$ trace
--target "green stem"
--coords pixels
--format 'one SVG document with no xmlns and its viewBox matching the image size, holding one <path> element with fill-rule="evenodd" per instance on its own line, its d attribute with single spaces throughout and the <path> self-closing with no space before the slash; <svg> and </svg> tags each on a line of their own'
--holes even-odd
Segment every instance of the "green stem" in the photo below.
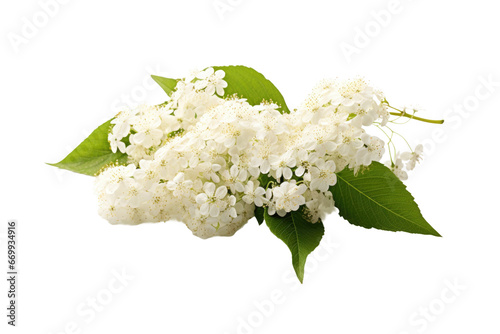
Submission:
<svg viewBox="0 0 500 334">
<path fill-rule="evenodd" d="M 437 124 L 443 124 L 444 122 L 444 120 L 432 120 L 419 117 L 412 114 L 409 114 L 402 110 L 400 110 L 389 105 L 387 105 L 391 108 L 399 112 L 390 112 L 390 114 L 396 116 L 405 117 L 428 123 Z"/>
<path fill-rule="evenodd" d="M 423 118 L 409 114 L 408 114 L 404 112 L 398 113 L 394 112 L 390 112 L 391 115 L 405 117 L 428 123 L 437 124 L 443 124 L 444 122 L 444 120 L 432 120 Z"/>
</svg>

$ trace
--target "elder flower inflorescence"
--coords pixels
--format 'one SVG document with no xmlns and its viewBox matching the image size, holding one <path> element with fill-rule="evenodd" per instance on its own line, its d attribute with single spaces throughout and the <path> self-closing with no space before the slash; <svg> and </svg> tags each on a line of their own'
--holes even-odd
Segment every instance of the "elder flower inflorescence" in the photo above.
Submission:
<svg viewBox="0 0 500 334">
<path fill-rule="evenodd" d="M 254 216 L 255 207 L 266 207 L 268 214 L 282 216 L 302 208 L 313 224 L 334 210 L 334 199 L 329 189 L 337 183 L 337 173 L 348 167 L 356 172 L 383 157 L 386 144 L 382 139 L 366 132 L 366 128 L 373 125 L 384 128 L 390 116 L 385 98 L 362 79 L 346 81 L 334 80 L 324 81 L 315 87 L 299 108 L 288 114 L 281 114 L 279 106 L 269 101 L 253 106 L 238 97 L 223 98 L 224 90 L 228 85 L 224 80 L 224 71 L 209 68 L 179 81 L 169 101 L 161 105 L 153 106 L 144 105 L 132 110 L 124 110 L 114 118 L 108 137 L 112 151 L 126 153 L 130 163 L 126 166 L 111 166 L 100 173 L 96 180 L 100 215 L 113 224 L 134 224 L 172 220 L 183 221 L 195 235 L 203 238 L 232 235 Z M 405 169 L 411 170 L 421 158 L 423 147 L 419 146 L 413 151 L 394 155 L 389 166 L 402 180 L 407 177 Z"/>
</svg>

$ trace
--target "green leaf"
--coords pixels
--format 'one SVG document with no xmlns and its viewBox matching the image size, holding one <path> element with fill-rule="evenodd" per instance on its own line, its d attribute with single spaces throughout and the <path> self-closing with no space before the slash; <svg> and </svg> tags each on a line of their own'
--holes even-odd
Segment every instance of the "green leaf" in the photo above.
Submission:
<svg viewBox="0 0 500 334">
<path fill-rule="evenodd" d="M 112 119 L 101 125 L 96 129 L 80 144 L 66 157 L 60 162 L 49 165 L 79 173 L 94 176 L 104 167 L 111 164 L 126 164 L 128 157 L 127 155 L 118 151 L 115 153 L 112 152 L 108 140 L 108 132 L 110 128 Z"/>
<path fill-rule="evenodd" d="M 264 216 L 267 225 L 272 232 L 288 246 L 292 254 L 292 263 L 299 281 L 303 283 L 305 265 L 307 257 L 319 244 L 324 233 L 324 227 L 321 220 L 314 224 L 308 221 L 306 216 L 301 210 L 297 211 L 293 211 L 282 217 L 276 214 L 269 216 L 266 209 Z"/>
<path fill-rule="evenodd" d="M 374 228 L 391 231 L 399 231 L 440 236 L 438 232 L 431 227 L 423 217 L 412 195 L 406 190 L 406 186 L 398 179 L 390 169 L 378 162 L 373 162 L 368 168 L 356 175 L 348 168 L 337 174 L 337 184 L 330 188 L 340 215 L 352 224 L 368 228 Z"/>
<path fill-rule="evenodd" d="M 264 221 L 264 215 L 265 209 L 262 207 L 258 207 L 256 206 L 254 211 L 254 215 L 257 221 L 260 226 Z"/>
<path fill-rule="evenodd" d="M 171 96 L 172 91 L 175 90 L 178 80 L 174 79 L 151 75 L 151 76 L 160 86 L 167 94 L 169 96 Z"/>
<path fill-rule="evenodd" d="M 277 183 L 277 181 L 275 178 L 268 174 L 260 174 L 258 178 L 259 184 L 259 185 L 265 189 L 266 189 L 270 181 L 271 182 Z"/>
<path fill-rule="evenodd" d="M 246 98 L 251 105 L 259 105 L 263 100 L 272 101 L 280 106 L 279 110 L 283 113 L 291 113 L 288 108 L 282 95 L 274 85 L 260 73 L 253 69 L 248 67 L 239 65 L 240 66 L 213 66 L 214 70 L 223 70 L 225 74 L 224 80 L 228 83 L 228 87 L 225 88 L 224 97 L 228 97 L 235 94 L 239 97 Z"/>
</svg>

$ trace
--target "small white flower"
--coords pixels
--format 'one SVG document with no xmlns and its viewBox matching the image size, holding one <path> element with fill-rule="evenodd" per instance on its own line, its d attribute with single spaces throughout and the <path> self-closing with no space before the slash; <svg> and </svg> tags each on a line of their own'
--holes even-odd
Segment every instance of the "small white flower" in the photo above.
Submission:
<svg viewBox="0 0 500 334">
<path fill-rule="evenodd" d="M 147 149 L 153 146 L 159 145 L 163 136 L 164 132 L 160 128 L 162 121 L 160 117 L 160 112 L 155 108 L 150 108 L 146 106 L 141 106 L 141 113 L 131 118 L 130 122 L 133 128 L 136 133 L 130 136 L 130 140 L 131 144 L 140 145 Z"/>
<path fill-rule="evenodd" d="M 243 192 L 244 188 L 242 182 L 247 179 L 247 171 L 243 169 L 239 169 L 237 165 L 233 165 L 229 170 L 225 170 L 221 172 L 222 179 L 224 180 L 226 184 L 230 189 L 233 194 L 237 192 Z"/>
<path fill-rule="evenodd" d="M 248 204 L 254 204 L 258 207 L 262 207 L 265 201 L 266 201 L 265 197 L 266 191 L 265 189 L 259 186 L 259 182 L 258 181 L 252 182 L 254 181 L 249 181 L 245 187 L 244 190 L 245 195 L 241 198 Z"/>
<path fill-rule="evenodd" d="M 294 156 L 294 152 L 290 150 L 285 153 L 281 155 L 275 155 L 273 154 L 269 156 L 269 162 L 271 167 L 274 171 L 276 179 L 280 179 L 282 175 L 286 180 L 290 179 L 293 175 L 291 168 L 296 167 L 296 160 Z"/>
<path fill-rule="evenodd" d="M 306 177 L 304 173 L 307 171 L 308 174 L 310 169 L 310 166 L 316 162 L 318 158 L 318 154 L 314 152 L 309 153 L 304 149 L 300 149 L 297 153 L 297 167 L 295 171 L 295 174 L 299 177 L 300 177 L 304 176 L 305 178 L 310 180 L 310 174 Z"/>
<path fill-rule="evenodd" d="M 220 96 L 224 96 L 224 90 L 227 86 L 227 82 L 223 80 L 225 73 L 223 70 L 218 70 L 214 72 L 214 69 L 211 67 L 197 74 L 197 78 L 201 80 L 195 82 L 195 87 L 197 90 L 204 89 L 207 94 L 212 95 L 216 92 Z"/>
<path fill-rule="evenodd" d="M 335 208 L 334 203 L 331 191 L 324 194 L 316 191 L 312 191 L 307 193 L 306 203 L 305 204 L 307 208 L 306 213 L 311 222 L 314 223 L 324 219 L 328 213 L 332 213 Z"/>
<path fill-rule="evenodd" d="M 110 144 L 110 147 L 113 153 L 116 153 L 118 149 L 121 153 L 125 153 L 126 151 L 126 146 L 124 142 L 123 142 L 111 133 L 109 134 L 108 135 L 108 140 Z"/>
<path fill-rule="evenodd" d="M 225 186 L 221 186 L 216 189 L 215 184 L 210 182 L 206 182 L 203 187 L 204 193 L 198 194 L 196 197 L 196 201 L 200 206 L 200 211 L 202 215 L 210 215 L 211 217 L 215 217 L 219 216 L 220 210 L 221 208 L 225 207 L 221 200 L 227 195 L 228 191 Z"/>
<path fill-rule="evenodd" d="M 122 191 L 125 186 L 125 180 L 131 178 L 136 170 L 136 166 L 132 164 L 127 165 L 129 166 L 118 166 L 109 168 L 103 171 L 96 179 L 96 190 L 99 192 L 104 192 L 109 195 L 112 195 L 120 191 Z"/>
<path fill-rule="evenodd" d="M 386 162 L 386 166 L 390 168 L 397 177 L 402 180 L 406 180 L 408 179 L 408 175 L 406 171 L 404 169 L 404 164 L 401 158 L 397 156 L 393 164 L 390 161 Z"/>
<path fill-rule="evenodd" d="M 250 167 L 260 168 L 260 172 L 263 174 L 268 174 L 271 168 L 269 157 L 275 152 L 279 152 L 281 148 L 277 145 L 278 143 L 278 138 L 272 134 L 268 134 L 263 140 L 259 140 L 253 143 L 253 150 L 252 154 L 253 156 L 250 162 Z"/>
<path fill-rule="evenodd" d="M 287 212 L 293 211 L 297 211 L 301 205 L 305 204 L 305 199 L 303 195 L 307 189 L 307 185 L 301 184 L 298 187 L 295 183 L 289 182 L 282 182 L 278 187 L 274 187 L 272 191 L 274 203 L 274 206 L 279 216 L 285 216 Z"/>
<path fill-rule="evenodd" d="M 361 139 L 363 143 L 363 147 L 360 148 L 356 154 L 356 163 L 358 166 L 363 165 L 367 166 L 373 161 L 379 161 L 382 157 L 385 151 L 384 147 L 385 143 L 380 139 L 374 136 L 371 136 L 366 133 L 361 134 Z"/>
<path fill-rule="evenodd" d="M 415 147 L 415 148 L 413 152 L 405 152 L 401 154 L 401 158 L 403 161 L 407 161 L 406 166 L 407 170 L 413 170 L 415 167 L 417 163 L 419 163 L 422 158 L 423 154 L 423 146 L 424 145 L 420 144 Z"/>
<path fill-rule="evenodd" d="M 136 115 L 138 111 L 130 109 L 125 109 L 117 114 L 110 124 L 114 124 L 112 132 L 114 136 L 116 136 L 119 140 L 125 137 L 129 134 L 130 130 L 130 121 L 132 117 Z"/>
<path fill-rule="evenodd" d="M 319 190 L 323 192 L 327 192 L 330 186 L 336 185 L 337 177 L 335 171 L 336 169 L 335 162 L 331 160 L 325 162 L 323 159 L 318 159 L 315 164 L 315 166 L 311 167 L 310 174 L 311 172 L 311 190 Z"/>
<path fill-rule="evenodd" d="M 371 125 L 376 120 L 379 118 L 378 110 L 378 106 L 374 100 L 366 100 L 361 103 L 356 104 L 349 110 L 357 116 L 351 122 L 358 127 Z"/>
</svg>

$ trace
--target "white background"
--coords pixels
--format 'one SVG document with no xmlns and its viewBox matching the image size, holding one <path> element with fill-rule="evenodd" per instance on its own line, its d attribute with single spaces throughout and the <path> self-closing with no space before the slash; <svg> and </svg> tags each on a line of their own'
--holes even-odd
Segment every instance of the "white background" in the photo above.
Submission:
<svg viewBox="0 0 500 334">
<path fill-rule="evenodd" d="M 389 0 L 331 1 L 202 0 L 192 1 L 71 0 L 50 9 L 52 16 L 47 19 L 38 0 L 2 1 L 0 12 L 2 50 L 0 66 L 1 116 L 1 268 L 6 268 L 5 235 L 7 219 L 19 220 L 19 301 L 18 328 L 6 326 L 6 280 L 0 281 L 1 333 L 279 333 L 407 333 L 499 333 L 500 297 L 498 191 L 498 130 L 500 98 L 500 61 L 498 8 L 493 0 L 460 1 L 402 0 L 394 6 Z M 325 222 L 327 237 L 310 259 L 305 283 L 299 287 L 293 275 L 288 247 L 253 220 L 232 238 L 197 239 L 181 223 L 149 224 L 134 227 L 110 225 L 97 215 L 92 178 L 51 168 L 43 163 L 59 161 L 95 128 L 127 103 L 162 102 L 166 95 L 147 78 L 151 73 L 180 78 L 193 68 L 234 64 L 248 65 L 265 74 L 281 90 L 291 108 L 297 105 L 320 78 L 362 75 L 384 91 L 392 105 L 419 105 L 423 117 L 447 119 L 443 126 L 412 122 L 398 128 L 413 144 L 425 142 L 428 155 L 406 182 L 427 220 L 442 234 L 443 238 L 370 230 L 352 226 L 333 213 Z M 114 281 L 114 273 L 124 270 L 131 278 L 125 284 Z M 93 297 L 106 304 L 96 312 L 87 304 Z M 393 12 L 378 24 L 373 14 Z M 348 57 L 342 50 L 348 44 L 358 52 Z M 27 21 L 38 25 L 30 34 Z M 484 80 L 491 80 L 497 84 L 485 87 Z M 368 30 L 369 36 L 363 39 L 360 32 Z"/>
</svg>

